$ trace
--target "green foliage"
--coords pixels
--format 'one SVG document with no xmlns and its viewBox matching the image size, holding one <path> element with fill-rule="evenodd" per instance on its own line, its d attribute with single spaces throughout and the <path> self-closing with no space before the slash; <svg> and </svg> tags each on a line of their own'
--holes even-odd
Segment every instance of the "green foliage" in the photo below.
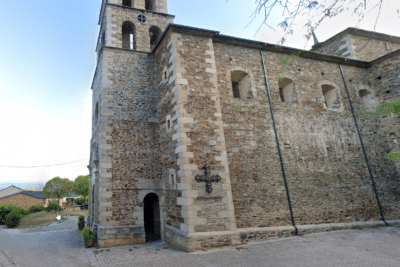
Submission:
<svg viewBox="0 0 400 267">
<path fill-rule="evenodd" d="M 78 229 L 81 230 L 85 227 L 85 217 L 82 215 L 81 214 L 78 218 Z"/>
<path fill-rule="evenodd" d="M 48 181 L 43 189 L 43 194 L 44 194 L 46 198 L 56 198 L 58 199 L 69 196 L 69 192 L 72 191 L 73 187 L 73 182 L 66 178 L 65 178 L 56 177 Z M 58 208 L 58 204 L 57 202 L 57 206 Z"/>
<path fill-rule="evenodd" d="M 85 225 L 86 222 L 84 221 L 78 221 L 78 229 L 80 230 L 84 229 Z"/>
<path fill-rule="evenodd" d="M 73 183 L 73 190 L 76 194 L 81 195 L 86 201 L 86 199 L 89 194 L 89 180 L 90 176 L 88 175 L 84 176 L 78 176 Z"/>
<path fill-rule="evenodd" d="M 44 204 L 36 204 L 34 205 L 33 205 L 28 208 L 28 212 L 31 213 L 43 211 L 46 209 L 43 205 Z"/>
<path fill-rule="evenodd" d="M 400 99 L 395 100 L 397 101 L 392 102 L 388 102 L 380 105 L 375 108 L 374 110 L 366 112 L 366 117 L 369 118 L 379 118 L 393 114 L 398 115 L 400 114 Z"/>
<path fill-rule="evenodd" d="M 17 211 L 18 210 L 14 210 L 10 212 L 6 217 L 5 223 L 8 228 L 13 228 L 17 227 L 21 220 L 22 214 Z"/>
<path fill-rule="evenodd" d="M 284 67 L 287 65 L 291 64 L 293 60 L 300 57 L 300 50 L 298 53 L 294 53 L 280 60 L 280 64 L 283 68 Z M 282 71 L 278 71 L 276 75 L 278 80 L 278 81 L 282 81 L 286 78 L 283 74 L 282 76 Z"/>
<path fill-rule="evenodd" d="M 23 208 L 15 204 L 11 204 L 12 210 L 13 211 L 15 211 L 22 215 L 26 215 L 28 214 L 28 210 L 26 210 Z"/>
<path fill-rule="evenodd" d="M 54 201 L 49 201 L 48 206 L 46 209 L 46 211 L 50 212 L 54 210 L 63 210 L 60 206 L 59 208 L 58 201 L 56 200 L 52 200 Z"/>
<path fill-rule="evenodd" d="M 398 152 L 392 152 L 388 154 L 387 153 L 386 158 L 388 158 L 390 160 L 394 160 L 400 157 L 400 153 Z"/>
<path fill-rule="evenodd" d="M 78 205 L 87 205 L 87 198 L 83 197 L 81 197 L 74 200 L 74 202 Z"/>
<path fill-rule="evenodd" d="M 20 215 L 24 215 L 28 214 L 28 211 L 15 204 L 0 204 L 0 225 L 2 225 L 6 224 L 6 216 L 13 211 L 15 211 L 19 213 Z"/>
<path fill-rule="evenodd" d="M 82 232 L 82 235 L 85 241 L 87 241 L 93 238 L 93 234 L 94 234 L 91 228 L 89 227 L 85 227 Z"/>
<path fill-rule="evenodd" d="M 393 102 L 387 102 L 380 105 L 374 108 L 374 110 L 370 111 L 363 110 L 363 112 L 366 112 L 366 117 L 369 118 L 380 118 L 388 116 L 392 114 L 396 115 L 400 115 L 400 99 L 398 99 Z M 394 160 L 400 157 L 400 152 L 390 152 L 390 153 L 386 155 L 386 158 L 390 160 Z"/>
</svg>

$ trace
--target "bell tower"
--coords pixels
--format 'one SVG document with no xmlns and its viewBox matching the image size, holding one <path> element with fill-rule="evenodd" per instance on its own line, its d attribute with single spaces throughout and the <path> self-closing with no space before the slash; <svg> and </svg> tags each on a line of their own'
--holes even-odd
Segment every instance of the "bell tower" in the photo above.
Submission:
<svg viewBox="0 0 400 267">
<path fill-rule="evenodd" d="M 173 23 L 173 16 L 167 14 L 167 0 L 103 0 L 102 5 L 99 22 L 101 28 L 99 42 L 99 46 L 107 46 L 144 52 L 150 52 L 152 48 L 157 42 L 160 37 L 162 32 L 169 23 Z"/>
<path fill-rule="evenodd" d="M 91 159 L 88 167 L 91 175 L 89 196 L 90 202 L 88 225 L 94 229 L 99 247 L 109 247 L 133 244 L 141 244 L 146 242 L 149 225 L 144 214 L 146 209 L 152 211 L 154 228 L 161 229 L 160 224 L 165 223 L 160 218 L 164 202 L 162 198 L 162 184 L 159 179 L 161 176 L 158 139 L 159 123 L 157 112 L 157 99 L 159 94 L 156 81 L 156 61 L 152 51 L 169 23 L 173 23 L 174 16 L 167 14 L 167 0 L 103 0 L 99 18 L 100 32 L 96 48 L 97 56 L 97 64 L 92 85 L 92 101 L 93 113 L 92 122 Z M 151 199 L 146 205 L 144 199 Z M 159 231 L 157 238 L 164 233 Z M 152 198 L 146 198 L 149 194 Z"/>
</svg>

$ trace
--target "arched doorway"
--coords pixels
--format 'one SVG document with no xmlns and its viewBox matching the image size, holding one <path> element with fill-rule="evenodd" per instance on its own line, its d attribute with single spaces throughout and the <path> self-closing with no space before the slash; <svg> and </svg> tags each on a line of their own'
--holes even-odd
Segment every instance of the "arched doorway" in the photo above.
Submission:
<svg viewBox="0 0 400 267">
<path fill-rule="evenodd" d="M 159 200 L 157 195 L 153 193 L 149 193 L 144 199 L 144 224 L 146 236 L 146 242 L 152 242 L 161 240 L 161 232 L 160 215 L 160 211 Z"/>
</svg>

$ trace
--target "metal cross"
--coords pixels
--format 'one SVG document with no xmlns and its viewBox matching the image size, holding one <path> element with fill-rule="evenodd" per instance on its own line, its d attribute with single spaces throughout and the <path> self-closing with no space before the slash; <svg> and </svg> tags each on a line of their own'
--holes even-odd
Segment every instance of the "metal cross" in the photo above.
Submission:
<svg viewBox="0 0 400 267">
<path fill-rule="evenodd" d="M 207 163 L 204 167 L 205 171 L 205 175 L 197 175 L 194 179 L 198 182 L 206 182 L 206 190 L 209 194 L 210 193 L 213 191 L 211 182 L 218 182 L 222 179 L 221 178 L 219 175 L 213 176 L 210 175 L 210 165 Z"/>
</svg>

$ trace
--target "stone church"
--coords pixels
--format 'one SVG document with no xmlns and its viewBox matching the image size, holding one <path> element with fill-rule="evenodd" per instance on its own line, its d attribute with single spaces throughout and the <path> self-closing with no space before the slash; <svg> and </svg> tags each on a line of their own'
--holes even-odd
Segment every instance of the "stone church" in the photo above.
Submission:
<svg viewBox="0 0 400 267">
<path fill-rule="evenodd" d="M 93 227 L 100 248 L 144 243 L 161 240 L 189 252 L 232 246 L 273 238 L 333 230 L 396 224 L 400 218 L 400 193 L 399 162 L 386 159 L 387 152 L 400 151 L 399 117 L 369 118 L 363 110 L 396 99 L 400 96 L 400 38 L 350 27 L 324 42 L 318 42 L 308 51 L 223 35 L 215 31 L 173 24 L 174 17 L 167 12 L 167 0 L 103 0 L 99 19 L 100 31 L 97 46 L 97 65 L 93 81 L 93 115 L 90 164 L 90 199 L 88 225 Z"/>
</svg>

